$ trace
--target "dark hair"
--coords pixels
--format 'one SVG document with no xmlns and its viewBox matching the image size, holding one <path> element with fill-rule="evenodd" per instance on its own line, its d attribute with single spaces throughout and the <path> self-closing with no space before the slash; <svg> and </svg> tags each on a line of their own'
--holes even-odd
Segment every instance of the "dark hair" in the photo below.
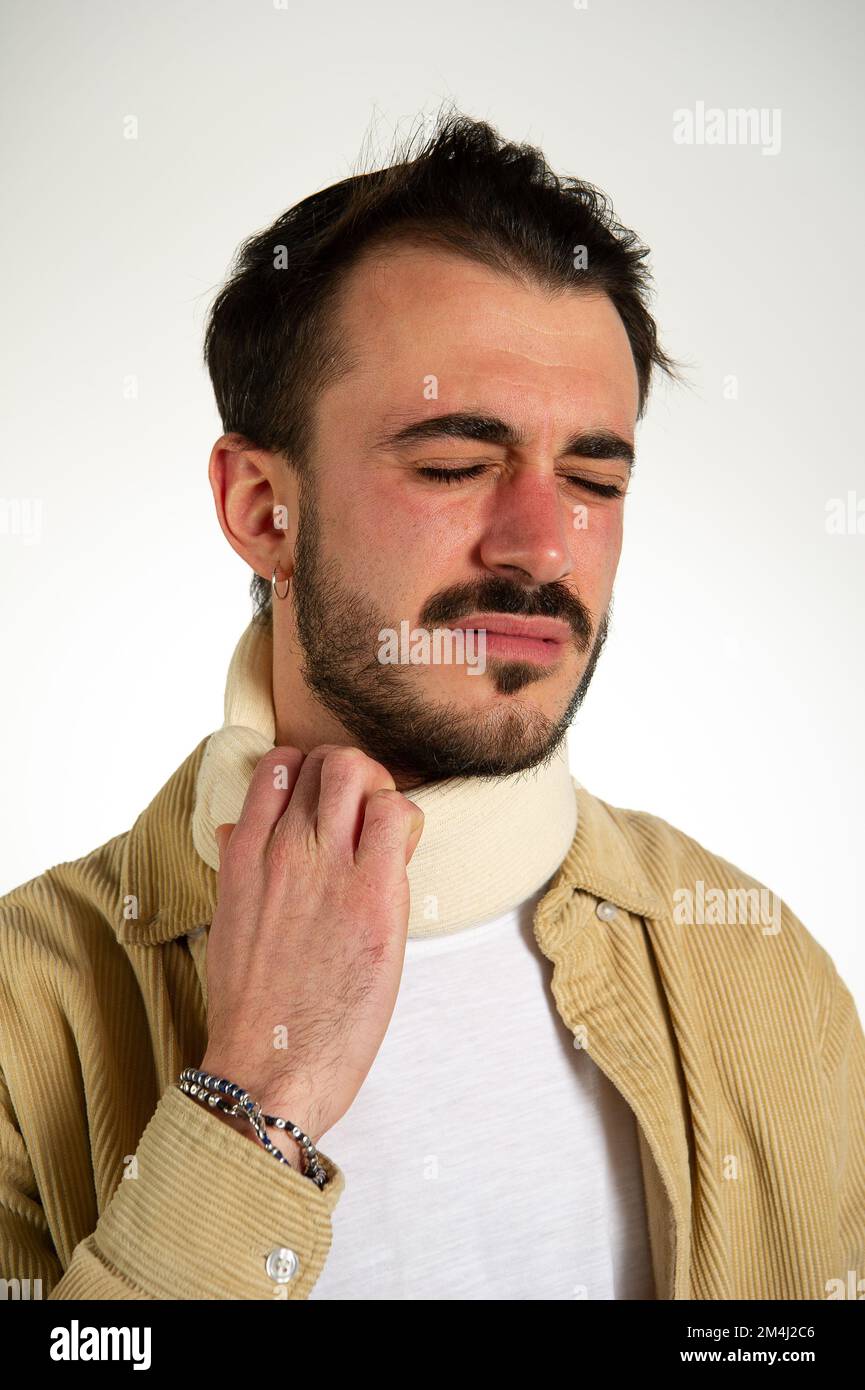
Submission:
<svg viewBox="0 0 865 1390">
<path fill-rule="evenodd" d="M 630 341 L 639 383 L 639 416 L 644 411 L 654 367 L 676 377 L 677 365 L 662 351 L 648 306 L 651 282 L 646 247 L 614 218 L 612 204 L 601 190 L 579 179 L 555 175 L 537 147 L 506 142 L 489 124 L 455 113 L 443 114 L 417 150 L 411 135 L 386 167 L 356 174 L 307 197 L 240 245 L 227 280 L 211 306 L 203 349 L 225 433 L 239 433 L 258 447 L 282 453 L 290 464 L 302 470 L 311 442 L 312 407 L 318 393 L 353 367 L 349 346 L 337 338 L 338 293 L 362 253 L 400 238 L 422 239 L 454 250 L 500 273 L 537 283 L 548 290 L 592 290 L 606 293 L 618 311 Z M 257 617 L 268 619 L 271 599 L 270 582 L 255 574 L 250 586 Z M 585 268 L 575 268 L 575 249 L 584 248 Z"/>
</svg>

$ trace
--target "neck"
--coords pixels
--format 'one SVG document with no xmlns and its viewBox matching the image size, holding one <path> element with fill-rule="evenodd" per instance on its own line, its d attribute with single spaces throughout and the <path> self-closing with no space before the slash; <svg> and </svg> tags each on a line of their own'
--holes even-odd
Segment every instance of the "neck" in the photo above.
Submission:
<svg viewBox="0 0 865 1390">
<path fill-rule="evenodd" d="M 410 937 L 424 937 L 459 930 L 503 913 L 520 904 L 548 882 L 565 857 L 576 830 L 577 804 L 564 741 L 541 765 L 516 774 L 488 777 L 460 776 L 410 782 L 412 798 L 425 814 L 424 831 L 407 871 L 411 890 Z M 237 644 L 229 670 L 225 695 L 225 724 L 210 738 L 199 773 L 192 829 L 196 850 L 214 870 L 218 868 L 215 826 L 237 821 L 253 771 L 260 757 L 276 744 L 289 743 L 304 750 L 301 721 L 292 720 L 290 736 L 282 719 L 279 734 L 273 696 L 273 641 L 269 630 L 251 622 Z M 309 748 L 322 741 L 349 742 L 343 730 L 341 738 L 314 739 Z"/>
</svg>

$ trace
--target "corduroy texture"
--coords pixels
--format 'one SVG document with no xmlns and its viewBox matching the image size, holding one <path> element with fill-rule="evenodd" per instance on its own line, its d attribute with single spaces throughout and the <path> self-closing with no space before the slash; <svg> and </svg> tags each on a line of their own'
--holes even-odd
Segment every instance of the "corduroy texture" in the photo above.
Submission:
<svg viewBox="0 0 865 1390">
<path fill-rule="evenodd" d="M 172 1087 L 182 1067 L 200 1062 L 206 1046 L 206 1016 L 200 971 L 216 894 L 216 875 L 194 850 L 190 819 L 205 739 L 173 775 L 131 829 L 77 861 L 56 866 L 0 899 L 0 1278 L 43 1280 L 43 1295 L 58 1299 L 260 1299 L 274 1296 L 264 1263 L 271 1248 L 286 1245 L 299 1255 L 299 1274 L 283 1288 L 288 1299 L 306 1298 L 330 1252 L 331 1219 L 346 1177 L 325 1153 L 331 1183 L 321 1191 Z M 633 1108 L 637 1119 L 657 1296 L 664 1299 L 825 1299 L 832 1280 L 865 1279 L 865 1038 L 853 1001 L 828 954 L 784 905 L 778 932 L 754 925 L 682 926 L 676 919 L 677 890 L 761 888 L 760 884 L 656 817 L 610 807 L 580 787 L 578 832 L 533 921 L 538 947 L 553 964 L 552 991 L 559 1014 Z M 556 1154 L 548 1154 L 541 1177 L 556 1201 Z"/>
</svg>

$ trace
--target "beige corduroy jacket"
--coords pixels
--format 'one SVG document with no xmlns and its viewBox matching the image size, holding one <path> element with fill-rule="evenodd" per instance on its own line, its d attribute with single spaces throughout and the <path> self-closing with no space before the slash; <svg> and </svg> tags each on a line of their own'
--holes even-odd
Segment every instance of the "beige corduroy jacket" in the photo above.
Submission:
<svg viewBox="0 0 865 1390">
<path fill-rule="evenodd" d="M 0 1274 L 10 1297 L 173 1300 L 307 1298 L 331 1249 L 331 1219 L 346 1179 L 336 1162 L 322 1153 L 330 1181 L 322 1191 L 175 1087 L 182 1066 L 198 1066 L 206 1048 L 205 937 L 216 902 L 217 874 L 195 853 L 189 825 L 205 739 L 175 772 L 130 830 L 76 861 L 55 866 L 0 898 Z M 538 947 L 553 964 L 552 990 L 558 1013 L 631 1106 L 637 1119 L 656 1292 L 660 1299 L 823 1299 L 865 1285 L 865 1171 L 865 1038 L 851 995 L 822 947 L 783 904 L 776 926 L 752 910 L 707 913 L 705 901 L 740 902 L 763 886 L 657 817 L 611 807 L 578 786 L 579 826 L 571 848 L 535 916 Z M 286 1246 L 297 1255 L 297 1273 L 285 1284 L 270 1278 L 267 1256 Z M 557 1155 L 550 1152 L 539 1177 L 556 1203 Z"/>
</svg>

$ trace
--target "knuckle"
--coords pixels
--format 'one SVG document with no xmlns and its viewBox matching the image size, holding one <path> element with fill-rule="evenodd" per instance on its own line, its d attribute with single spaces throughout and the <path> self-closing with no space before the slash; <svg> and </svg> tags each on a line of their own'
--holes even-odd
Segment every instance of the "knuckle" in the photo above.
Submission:
<svg viewBox="0 0 865 1390">
<path fill-rule="evenodd" d="M 295 762 L 303 756 L 300 750 L 290 745 L 278 745 L 266 751 L 259 761 L 258 766 L 267 768 L 287 762 Z"/>
<path fill-rule="evenodd" d="M 324 760 L 331 754 L 345 751 L 347 746 L 333 743 L 323 743 L 313 747 L 307 756 L 314 759 Z"/>
<path fill-rule="evenodd" d="M 371 771 L 376 775 L 376 779 L 382 781 L 385 785 L 382 789 L 386 789 L 396 791 L 396 786 L 393 778 L 388 768 L 376 760 L 364 754 L 366 768 Z"/>
<path fill-rule="evenodd" d="M 391 795 L 380 798 L 381 805 L 386 808 L 386 813 L 391 817 L 401 830 L 417 816 L 423 817 L 423 811 L 403 794 L 396 791 Z"/>
<path fill-rule="evenodd" d="M 401 804 L 402 810 L 405 818 L 409 821 L 419 818 L 420 824 L 423 825 L 425 818 L 422 808 L 410 799 L 403 795 Z"/>
<path fill-rule="evenodd" d="M 403 818 L 398 806 L 389 803 L 389 799 L 381 798 L 381 803 L 372 819 L 366 824 L 365 835 L 369 848 L 374 852 L 389 853 L 400 847 L 403 839 Z"/>
<path fill-rule="evenodd" d="M 277 781 L 277 777 L 287 777 L 292 770 L 296 771 L 299 764 L 302 760 L 302 754 L 296 749 L 280 747 L 268 750 L 257 763 L 249 785 L 245 804 L 256 804 L 266 793 L 280 785 Z"/>
<path fill-rule="evenodd" d="M 367 760 L 364 754 L 359 749 L 348 746 L 336 746 L 329 749 L 323 758 L 321 771 L 322 779 L 326 778 L 339 780 L 349 778 L 362 770 Z"/>
</svg>

